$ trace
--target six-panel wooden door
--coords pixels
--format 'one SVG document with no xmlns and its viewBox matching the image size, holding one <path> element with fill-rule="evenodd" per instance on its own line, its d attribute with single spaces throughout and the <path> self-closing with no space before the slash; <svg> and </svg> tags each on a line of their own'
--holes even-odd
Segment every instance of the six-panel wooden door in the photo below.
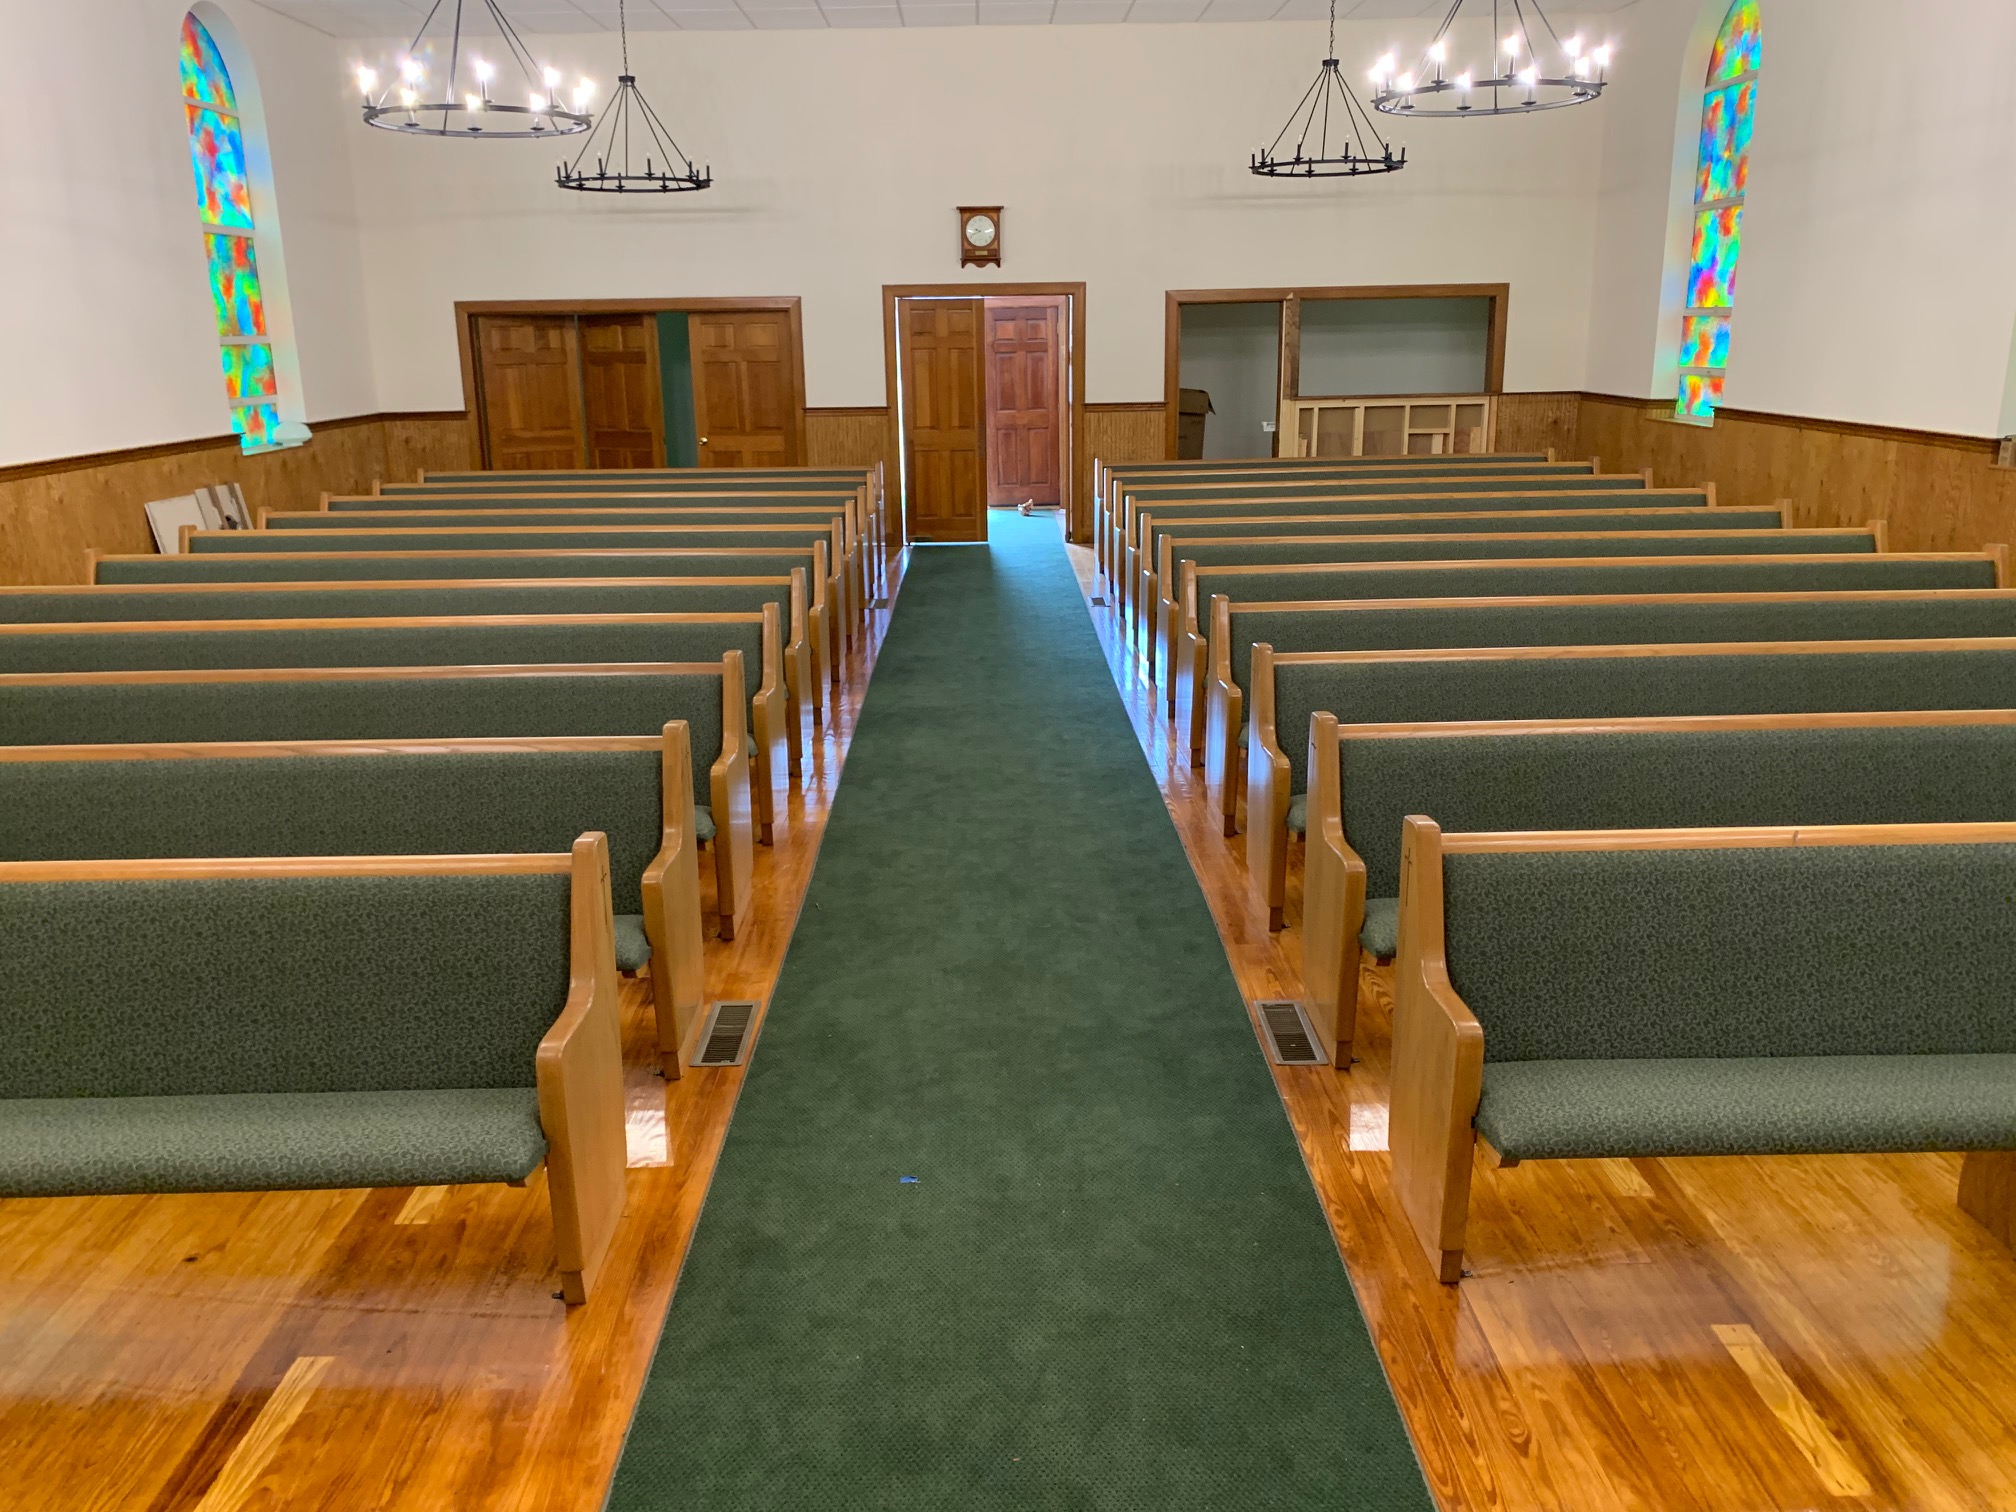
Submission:
<svg viewBox="0 0 2016 1512">
<path fill-rule="evenodd" d="M 905 299 L 900 306 L 908 430 L 907 520 L 910 538 L 938 541 L 980 541 L 986 539 L 986 437 L 982 349 L 983 300 L 977 299 Z"/>
<path fill-rule="evenodd" d="M 1053 299 L 1027 301 L 990 299 L 985 308 L 987 395 L 987 463 L 988 503 L 995 506 L 1056 505 L 1062 502 L 1061 436 L 1062 430 L 1061 335 L 1062 301 Z"/>
<path fill-rule="evenodd" d="M 501 470 L 573 469 L 585 466 L 576 324 L 572 317 L 481 316 L 476 320 L 475 339 L 489 467 Z"/>
<path fill-rule="evenodd" d="M 583 317 L 579 325 L 588 467 L 596 468 L 649 468 L 665 466 L 665 427 L 656 320 L 647 314 Z"/>
<path fill-rule="evenodd" d="M 690 320 L 696 422 L 701 465 L 713 467 L 773 467 L 799 464 L 794 426 L 788 321 L 781 312 L 696 313 Z"/>
</svg>

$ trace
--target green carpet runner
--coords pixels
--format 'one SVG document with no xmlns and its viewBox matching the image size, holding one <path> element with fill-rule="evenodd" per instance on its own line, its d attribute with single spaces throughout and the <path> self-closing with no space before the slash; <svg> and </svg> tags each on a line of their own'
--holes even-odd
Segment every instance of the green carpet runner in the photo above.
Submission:
<svg viewBox="0 0 2016 1512">
<path fill-rule="evenodd" d="M 849 757 L 813 881 L 618 1471 L 610 1508 L 749 1512 L 1309 1509 L 1402 1512 L 1432 1505 L 1200 892 L 1118 696 L 1052 520 L 995 515 L 992 546 L 916 552 Z"/>
</svg>

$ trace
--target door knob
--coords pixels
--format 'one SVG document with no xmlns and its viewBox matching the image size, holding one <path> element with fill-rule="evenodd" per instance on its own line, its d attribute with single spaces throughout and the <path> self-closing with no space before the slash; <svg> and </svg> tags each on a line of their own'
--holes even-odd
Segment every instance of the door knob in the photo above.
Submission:
<svg viewBox="0 0 2016 1512">
<path fill-rule="evenodd" d="M 709 442 L 709 438 L 705 436 L 698 437 L 698 444 L 703 445 L 707 445 Z"/>
</svg>

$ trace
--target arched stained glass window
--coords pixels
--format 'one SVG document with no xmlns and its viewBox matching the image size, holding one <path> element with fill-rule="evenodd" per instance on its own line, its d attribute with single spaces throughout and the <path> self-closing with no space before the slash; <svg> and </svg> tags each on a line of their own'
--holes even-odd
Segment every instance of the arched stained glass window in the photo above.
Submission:
<svg viewBox="0 0 2016 1512">
<path fill-rule="evenodd" d="M 220 346 L 223 379 L 232 425 L 246 451 L 274 445 L 280 421 L 278 377 L 259 270 L 251 189 L 237 95 L 225 63 L 209 30 L 193 13 L 183 18 L 180 47 L 180 72 L 198 206 Z"/>
<path fill-rule="evenodd" d="M 1716 38 L 1707 71 L 1695 185 L 1691 253 L 1682 332 L 1677 413 L 1683 418 L 1708 422 L 1722 401 L 1729 350 L 1737 265 L 1742 243 L 1742 222 L 1761 48 L 1760 0 L 1733 0 Z"/>
</svg>

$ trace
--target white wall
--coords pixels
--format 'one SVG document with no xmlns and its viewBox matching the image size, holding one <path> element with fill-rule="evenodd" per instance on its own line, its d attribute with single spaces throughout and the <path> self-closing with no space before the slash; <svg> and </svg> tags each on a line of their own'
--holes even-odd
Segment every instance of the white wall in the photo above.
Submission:
<svg viewBox="0 0 2016 1512">
<path fill-rule="evenodd" d="M 2001 0 L 1925 0 L 1901 9 L 1891 0 L 1765 0 L 1763 53 L 1726 400 L 1728 406 L 1847 421 L 1986 435 L 1998 433 L 2016 306 L 2016 118 L 2016 8 Z M 1716 6 L 1671 0 L 1629 9 L 1628 47 L 1618 55 L 1617 86 L 1601 105 L 1606 132 L 1588 370 L 1592 390 L 1671 397 L 1679 290 L 1673 271 L 1683 190 L 1672 181 L 1675 161 L 1691 167 L 1702 71 Z M 1959 76 L 1961 87 L 1916 87 L 1915 78 Z M 1682 120 L 1681 151 L 1659 158 Z"/>
<path fill-rule="evenodd" d="M 1511 282 L 1508 385 L 1517 389 L 1577 388 L 1581 381 L 1601 123 L 1587 110 L 1500 124 L 1412 123 L 1403 134 L 1419 161 L 1392 177 L 1282 184 L 1251 177 L 1246 155 L 1272 138 L 1322 56 L 1322 26 L 1281 23 L 661 34 L 632 37 L 633 65 L 646 91 L 687 149 L 715 169 L 715 190 L 651 204 L 566 194 L 551 187 L 556 144 L 427 142 L 373 133 L 353 144 L 364 208 L 370 317 L 381 405 L 394 410 L 460 406 L 451 310 L 456 299 L 800 293 L 804 301 L 810 403 L 863 406 L 884 402 L 880 285 L 957 280 L 955 206 L 1004 203 L 1005 270 L 962 275 L 981 290 L 1008 279 L 1088 281 L 1088 399 L 1137 402 L 1161 397 L 1164 291 L 1172 288 L 1407 282 Z M 541 38 L 540 51 L 565 68 L 611 78 L 613 39 Z M 1340 27 L 1340 55 L 1369 60 L 1422 22 Z M 392 49 L 353 48 L 384 64 Z"/>
<path fill-rule="evenodd" d="M 1273 436 L 1265 424 L 1276 420 L 1279 389 L 1281 307 L 1280 303 L 1188 304 L 1181 311 L 1181 387 L 1205 390 L 1212 405 L 1205 421 L 1203 457 L 1209 459 L 1244 459 L 1273 455 Z"/>
<path fill-rule="evenodd" d="M 178 81 L 179 0 L 91 0 L 90 4 L 9 6 L 10 50 L 29 64 L 11 71 L 21 104 L 0 140 L 0 179 L 7 187 L 6 214 L 0 217 L 0 326 L 11 357 L 0 371 L 0 465 L 222 435 L 229 431 Z M 255 58 L 275 157 L 309 418 L 367 413 L 378 407 L 362 313 L 363 289 L 343 120 L 329 90 L 330 39 L 244 0 L 222 0 Z"/>
</svg>

